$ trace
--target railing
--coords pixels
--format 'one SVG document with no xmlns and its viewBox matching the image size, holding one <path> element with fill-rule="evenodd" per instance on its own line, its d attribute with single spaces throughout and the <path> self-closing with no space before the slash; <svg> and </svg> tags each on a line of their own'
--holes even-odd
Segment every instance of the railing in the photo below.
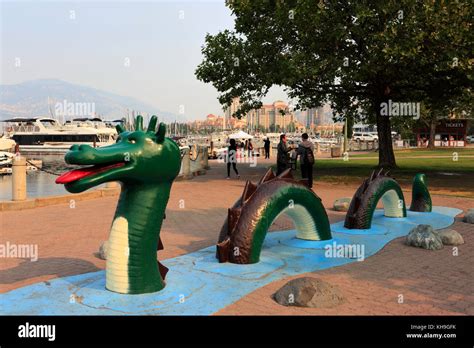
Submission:
<svg viewBox="0 0 474 348">
<path fill-rule="evenodd" d="M 40 131 L 40 127 L 39 126 L 27 125 L 16 125 L 12 126 L 6 127 L 7 131 L 10 132 L 38 132 Z"/>
<path fill-rule="evenodd" d="M 184 179 L 190 179 L 195 175 L 201 175 L 206 173 L 206 170 L 210 168 L 208 162 L 208 150 L 207 146 L 196 146 L 196 156 L 194 160 L 191 160 L 189 147 L 180 148 L 181 156 L 181 165 L 178 177 Z M 12 163 L 12 201 L 25 201 L 27 198 L 27 185 L 26 178 L 27 162 L 26 158 L 19 155 L 14 155 Z M 107 183 L 106 188 L 113 188 L 117 187 L 117 183 Z M 37 168 L 54 175 L 59 175 L 41 168 Z"/>
</svg>

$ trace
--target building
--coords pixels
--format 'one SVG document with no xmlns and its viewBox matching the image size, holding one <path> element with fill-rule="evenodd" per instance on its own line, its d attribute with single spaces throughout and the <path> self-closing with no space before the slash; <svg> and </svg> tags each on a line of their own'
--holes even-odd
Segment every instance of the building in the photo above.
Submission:
<svg viewBox="0 0 474 348">
<path fill-rule="evenodd" d="M 312 130 L 313 130 L 315 126 L 319 125 L 322 123 L 323 113 L 323 107 L 319 107 L 317 108 L 313 108 L 307 109 L 303 111 L 304 124 L 307 129 Z"/>
<path fill-rule="evenodd" d="M 290 125 L 295 126 L 295 116 L 293 112 L 285 102 L 281 101 L 276 101 L 272 104 L 265 104 L 260 108 L 249 111 L 246 116 L 242 118 L 246 123 L 246 128 L 251 131 L 254 130 L 259 130 L 286 131 Z"/>
<path fill-rule="evenodd" d="M 328 124 L 332 126 L 333 122 L 332 117 L 332 110 L 329 104 L 320 107 L 307 109 L 297 113 L 290 109 L 287 103 L 279 100 L 271 104 L 263 104 L 260 108 L 251 110 L 239 120 L 231 115 L 236 112 L 240 106 L 240 102 L 239 98 L 235 98 L 230 106 L 224 110 L 224 115 L 225 128 L 240 129 L 245 129 L 249 131 L 255 131 L 259 130 L 277 132 L 299 131 L 310 130 L 315 130 L 318 125 Z M 299 119 L 295 116 L 299 115 Z"/>
<path fill-rule="evenodd" d="M 468 120 L 464 119 L 440 119 L 435 129 L 435 138 L 434 147 L 461 147 L 466 146 L 466 139 L 468 128 Z M 429 127 L 421 126 L 415 130 L 417 145 L 419 147 L 424 147 L 428 146 L 430 133 Z"/>
<path fill-rule="evenodd" d="M 223 129 L 224 125 L 224 117 L 221 116 L 217 116 L 213 114 L 209 114 L 206 116 L 206 120 L 204 121 L 205 125 L 209 127 L 213 127 L 221 129 Z"/>
</svg>

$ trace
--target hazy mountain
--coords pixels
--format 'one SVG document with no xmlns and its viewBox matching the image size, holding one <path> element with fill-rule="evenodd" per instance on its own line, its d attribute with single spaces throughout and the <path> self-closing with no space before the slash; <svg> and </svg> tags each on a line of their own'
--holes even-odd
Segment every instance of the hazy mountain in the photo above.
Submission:
<svg viewBox="0 0 474 348">
<path fill-rule="evenodd" d="M 175 120 L 180 121 L 188 121 L 184 115 L 178 115 L 168 112 L 162 111 L 155 107 L 134 98 L 115 94 L 89 87 L 78 85 L 55 79 L 43 79 L 28 81 L 14 85 L 0 85 L 0 119 L 5 119 L 15 117 L 27 117 L 50 116 L 50 109 L 57 114 L 58 104 L 66 107 L 89 104 L 85 110 L 94 110 L 97 115 L 106 120 L 120 119 L 126 116 L 128 108 L 130 115 L 133 109 L 137 115 L 139 111 L 142 115 L 151 115 L 155 114 L 159 116 L 160 121 L 170 122 Z M 74 117 L 84 117 L 88 115 L 79 114 Z M 67 113 L 66 119 L 71 118 L 71 113 Z M 74 107 L 75 111 L 81 110 Z M 69 104 L 64 104 L 65 100 Z"/>
</svg>

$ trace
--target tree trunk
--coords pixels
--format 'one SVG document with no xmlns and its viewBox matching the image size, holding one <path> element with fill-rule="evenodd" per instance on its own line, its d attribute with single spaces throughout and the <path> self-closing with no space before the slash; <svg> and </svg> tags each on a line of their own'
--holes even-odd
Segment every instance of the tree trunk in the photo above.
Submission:
<svg viewBox="0 0 474 348">
<path fill-rule="evenodd" d="M 384 116 L 380 114 L 380 104 L 378 104 L 375 109 L 377 114 L 376 119 L 377 129 L 379 140 L 379 162 L 378 166 L 381 168 L 394 168 L 397 166 L 393 149 L 392 137 L 391 132 L 391 124 L 389 116 Z"/>
<path fill-rule="evenodd" d="M 435 135 L 436 131 L 437 119 L 436 118 L 432 118 L 430 121 L 430 129 L 429 140 L 428 149 L 432 149 L 431 150 L 435 149 Z"/>
</svg>

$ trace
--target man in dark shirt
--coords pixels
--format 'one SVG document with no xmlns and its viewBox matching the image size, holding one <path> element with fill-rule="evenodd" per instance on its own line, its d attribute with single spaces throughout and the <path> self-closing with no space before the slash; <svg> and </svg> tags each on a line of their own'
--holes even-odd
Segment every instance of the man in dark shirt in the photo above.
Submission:
<svg viewBox="0 0 474 348">
<path fill-rule="evenodd" d="M 270 158 L 270 141 L 268 137 L 264 140 L 264 147 L 265 155 L 265 159 Z"/>
<path fill-rule="evenodd" d="M 293 148 L 287 146 L 287 141 L 286 136 L 287 135 L 284 134 L 280 135 L 280 141 L 277 148 L 277 175 L 281 174 L 282 172 L 288 168 L 289 168 L 289 159 L 288 154 L 292 149 Z"/>
</svg>

